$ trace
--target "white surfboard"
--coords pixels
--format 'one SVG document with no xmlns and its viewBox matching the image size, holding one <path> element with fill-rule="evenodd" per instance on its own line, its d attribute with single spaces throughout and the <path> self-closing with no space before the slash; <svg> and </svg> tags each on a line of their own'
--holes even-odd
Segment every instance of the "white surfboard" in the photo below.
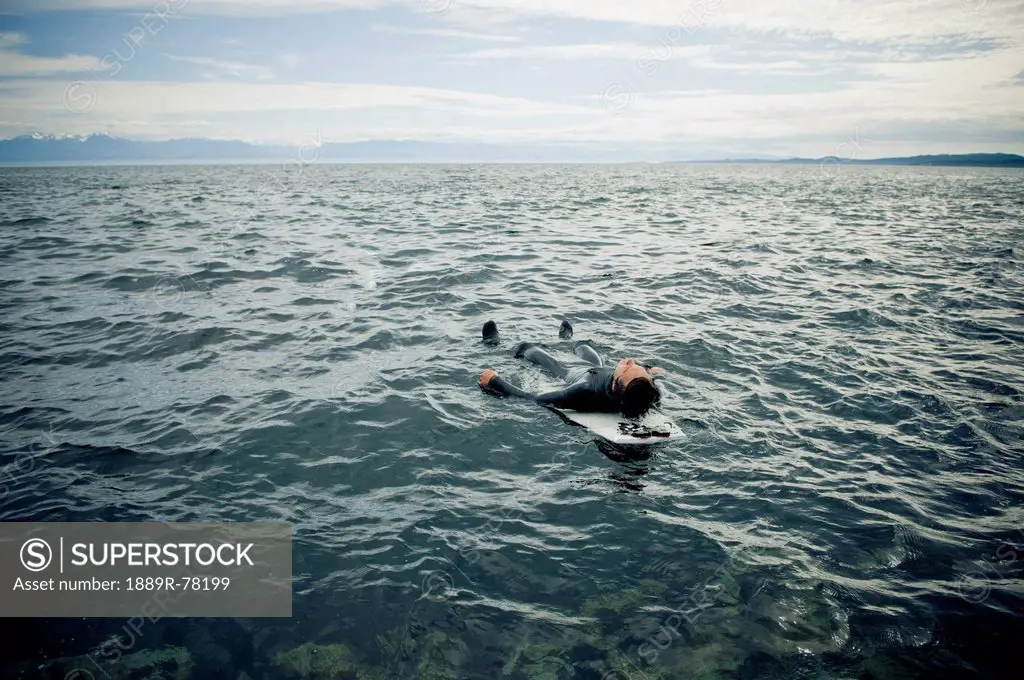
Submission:
<svg viewBox="0 0 1024 680">
<path fill-rule="evenodd" d="M 661 412 L 651 410 L 643 419 L 635 420 L 626 419 L 615 413 L 580 412 L 570 410 L 554 409 L 572 421 L 587 428 L 601 437 L 615 444 L 634 445 L 652 445 L 686 438 L 686 434 L 671 420 Z"/>
</svg>

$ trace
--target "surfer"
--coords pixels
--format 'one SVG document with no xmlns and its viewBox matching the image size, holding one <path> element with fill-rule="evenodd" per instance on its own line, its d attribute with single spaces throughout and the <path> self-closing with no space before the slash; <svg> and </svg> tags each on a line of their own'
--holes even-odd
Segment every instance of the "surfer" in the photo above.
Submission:
<svg viewBox="0 0 1024 680">
<path fill-rule="evenodd" d="M 614 367 L 606 367 L 597 351 L 588 340 L 574 342 L 573 353 L 588 363 L 589 367 L 570 368 L 565 366 L 541 347 L 533 343 L 521 342 L 514 348 L 514 357 L 528 360 L 567 382 L 564 388 L 546 393 L 530 393 L 502 378 L 492 369 L 483 370 L 478 383 L 482 388 L 499 395 L 526 398 L 556 408 L 587 412 L 617 412 L 628 418 L 639 418 L 660 401 L 660 391 L 653 380 L 659 369 L 642 365 L 632 358 L 620 360 Z M 497 344 L 499 340 L 497 325 L 491 320 L 483 326 L 483 339 L 486 344 Z M 568 321 L 563 321 L 559 334 L 562 339 L 572 339 L 573 330 Z"/>
</svg>

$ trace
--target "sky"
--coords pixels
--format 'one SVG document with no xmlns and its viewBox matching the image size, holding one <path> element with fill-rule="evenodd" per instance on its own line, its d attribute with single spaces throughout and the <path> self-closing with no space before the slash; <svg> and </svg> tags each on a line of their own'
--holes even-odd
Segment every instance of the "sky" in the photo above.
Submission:
<svg viewBox="0 0 1024 680">
<path fill-rule="evenodd" d="M 198 137 L 300 145 L 312 137 L 337 142 L 373 139 L 474 142 L 531 147 L 571 144 L 609 150 L 680 149 L 690 158 L 772 155 L 833 156 L 850 159 L 926 153 L 1024 152 L 1024 0 L 0 0 L 0 138 L 30 133 L 77 135 L 99 133 L 144 140 Z"/>
</svg>

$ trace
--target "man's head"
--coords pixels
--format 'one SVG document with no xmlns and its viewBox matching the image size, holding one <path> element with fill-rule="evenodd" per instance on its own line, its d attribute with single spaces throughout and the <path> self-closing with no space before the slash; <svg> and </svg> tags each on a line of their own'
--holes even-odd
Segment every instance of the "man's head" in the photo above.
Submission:
<svg viewBox="0 0 1024 680">
<path fill-rule="evenodd" d="M 635 359 L 627 359 L 619 362 L 614 373 L 615 390 L 619 395 L 621 414 L 629 418 L 637 418 L 646 414 L 649 409 L 660 401 L 660 392 L 654 382 L 651 373 L 644 367 L 636 363 Z"/>
</svg>

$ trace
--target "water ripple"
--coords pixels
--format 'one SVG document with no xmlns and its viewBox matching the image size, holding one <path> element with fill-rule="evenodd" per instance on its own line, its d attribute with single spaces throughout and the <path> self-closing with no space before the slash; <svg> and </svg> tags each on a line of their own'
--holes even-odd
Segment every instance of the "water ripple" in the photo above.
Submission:
<svg viewBox="0 0 1024 680">
<path fill-rule="evenodd" d="M 4 392 L 0 413 L 4 521 L 287 520 L 295 525 L 295 619 L 235 623 L 252 677 L 294 677 L 276 664 L 277 652 L 312 642 L 348 645 L 363 677 L 596 678 L 882 676 L 999 677 L 1024 626 L 1022 576 L 1024 384 L 1024 177 L 1013 171 L 845 167 L 838 179 L 801 167 L 316 166 L 297 176 L 262 167 L 36 169 L 5 171 L 0 227 Z M 531 404 L 489 398 L 474 387 L 479 370 L 489 365 L 538 389 L 553 383 L 506 352 L 517 338 L 558 345 L 557 327 L 566 316 L 609 357 L 638 356 L 665 368 L 665 407 L 692 436 L 641 455 L 614 449 Z M 214 621 L 165 631 L 200 659 L 213 646 L 241 655 Z M 83 655 L 99 633 L 91 628 L 74 641 L 49 641 L 50 657 Z M 497 318 L 508 346 L 496 351 L 478 343 L 479 327 Z M 10 649 L 0 667 L 20 668 L 33 652 Z"/>
</svg>

